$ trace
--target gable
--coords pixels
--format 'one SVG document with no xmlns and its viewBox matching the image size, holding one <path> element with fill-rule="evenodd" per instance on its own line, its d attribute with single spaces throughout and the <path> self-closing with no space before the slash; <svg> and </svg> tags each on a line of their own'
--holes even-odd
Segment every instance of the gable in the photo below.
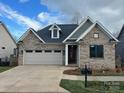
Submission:
<svg viewBox="0 0 124 93">
<path fill-rule="evenodd" d="M 62 30 L 61 29 L 55 22 L 49 29 L 50 30 L 54 30 L 52 29 L 57 28 L 58 30 Z"/>
<path fill-rule="evenodd" d="M 91 30 L 92 32 L 92 29 L 96 27 L 99 28 L 99 31 L 102 31 L 109 39 L 110 40 L 117 42 L 119 42 L 107 29 L 98 22 L 96 22 L 88 28 L 76 41 L 77 42 L 81 39 L 83 39 Z"/>
<path fill-rule="evenodd" d="M 108 43 L 110 39 L 99 27 L 95 26 L 90 30 L 92 31 L 88 32 L 83 38 L 80 39 L 81 42 L 83 39 L 83 42 L 93 44 L 103 44 Z M 98 38 L 94 38 L 94 34 L 96 33 L 100 36 Z"/>
<path fill-rule="evenodd" d="M 8 47 L 10 45 L 14 47 L 16 47 L 16 43 L 12 36 L 6 27 L 3 23 L 0 23 L 0 45 L 6 45 L 6 47 L 8 43 Z"/>
<path fill-rule="evenodd" d="M 84 25 L 79 28 L 69 39 L 76 39 L 84 32 L 93 24 L 90 20 L 86 20 L 88 21 L 84 23 Z"/>
<path fill-rule="evenodd" d="M 33 33 L 33 32 L 30 31 L 28 35 L 23 39 L 23 43 L 26 49 L 29 48 L 29 49 L 42 43 L 44 43 L 40 41 Z"/>
<path fill-rule="evenodd" d="M 3 37 L 5 37 L 9 39 L 9 41 L 10 41 L 14 44 L 16 45 L 16 42 L 10 33 L 5 25 L 1 22 L 0 23 L 0 30 L 1 34 L 0 32 L 1 37 L 5 38 Z"/>
<path fill-rule="evenodd" d="M 31 28 L 29 29 L 22 35 L 18 41 L 18 44 L 21 40 L 22 42 L 24 38 L 25 39 L 28 35 L 29 34 L 31 33 L 35 35 L 35 37 L 37 37 L 41 42 L 45 43 L 43 39 L 34 31 L 35 30 Z"/>
<path fill-rule="evenodd" d="M 78 26 L 68 37 L 64 40 L 62 41 L 64 42 L 68 41 L 72 39 L 75 40 L 79 37 L 80 37 L 80 35 L 86 31 L 93 23 L 92 19 L 89 17 L 88 17 L 84 19 L 85 20 L 81 22 L 79 26 L 78 24 Z"/>
</svg>

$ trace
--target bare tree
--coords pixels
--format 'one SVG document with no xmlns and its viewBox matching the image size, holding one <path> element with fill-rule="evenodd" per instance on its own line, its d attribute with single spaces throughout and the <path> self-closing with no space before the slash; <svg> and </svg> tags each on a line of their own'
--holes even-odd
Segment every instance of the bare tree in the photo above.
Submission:
<svg viewBox="0 0 124 93">
<path fill-rule="evenodd" d="M 73 23 L 78 24 L 80 23 L 82 17 L 81 16 L 80 12 L 75 12 L 74 17 L 73 15 L 72 21 Z"/>
</svg>

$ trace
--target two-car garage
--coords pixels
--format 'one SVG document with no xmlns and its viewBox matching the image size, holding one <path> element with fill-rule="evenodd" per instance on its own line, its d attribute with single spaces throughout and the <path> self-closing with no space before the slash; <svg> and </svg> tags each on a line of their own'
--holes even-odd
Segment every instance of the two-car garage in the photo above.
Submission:
<svg viewBox="0 0 124 93">
<path fill-rule="evenodd" d="M 62 65 L 63 64 L 63 60 L 61 59 L 63 59 L 63 55 L 62 50 L 26 50 L 23 56 L 24 60 L 23 59 L 25 65 L 26 64 L 51 64 Z"/>
</svg>

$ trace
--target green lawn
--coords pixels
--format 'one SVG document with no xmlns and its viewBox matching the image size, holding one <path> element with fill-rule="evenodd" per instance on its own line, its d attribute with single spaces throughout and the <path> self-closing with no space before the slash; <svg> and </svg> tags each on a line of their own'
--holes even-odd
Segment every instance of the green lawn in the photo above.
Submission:
<svg viewBox="0 0 124 93">
<path fill-rule="evenodd" d="M 88 84 L 88 88 L 85 88 L 84 85 L 84 81 L 76 80 L 70 80 L 62 79 L 60 83 L 60 86 L 64 88 L 72 93 L 124 93 L 124 82 L 119 82 L 120 84 L 118 88 L 115 87 L 115 86 L 112 88 L 108 90 L 108 87 L 106 86 L 104 86 L 104 82 L 94 81 L 89 81 Z"/>
<path fill-rule="evenodd" d="M 6 66 L 0 66 L 0 73 L 10 69 L 14 67 Z"/>
</svg>

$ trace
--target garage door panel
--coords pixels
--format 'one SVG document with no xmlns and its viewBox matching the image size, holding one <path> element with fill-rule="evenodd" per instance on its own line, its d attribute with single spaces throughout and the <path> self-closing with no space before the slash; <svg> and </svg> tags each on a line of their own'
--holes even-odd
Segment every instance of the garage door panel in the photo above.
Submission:
<svg viewBox="0 0 124 93">
<path fill-rule="evenodd" d="M 48 53 L 43 52 L 41 53 L 31 52 L 33 53 L 25 53 L 24 58 L 24 64 L 62 64 L 62 53 L 56 53 L 52 52 Z"/>
</svg>

